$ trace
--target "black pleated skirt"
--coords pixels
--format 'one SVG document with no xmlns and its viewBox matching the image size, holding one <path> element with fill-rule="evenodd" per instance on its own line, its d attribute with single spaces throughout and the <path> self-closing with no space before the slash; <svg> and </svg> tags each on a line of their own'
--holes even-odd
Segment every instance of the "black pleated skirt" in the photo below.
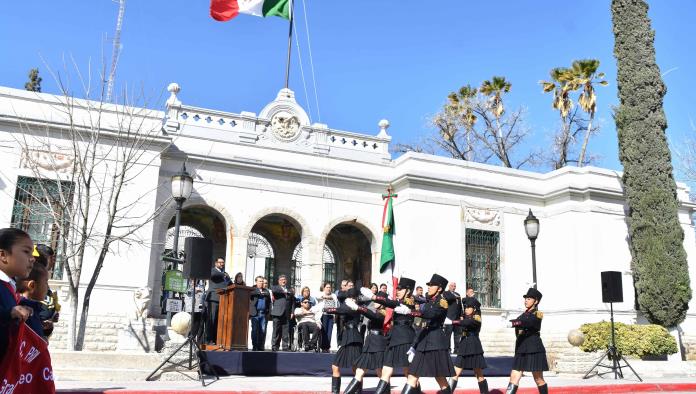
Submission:
<svg viewBox="0 0 696 394">
<path fill-rule="evenodd" d="M 367 370 L 374 370 L 382 368 L 383 364 L 383 360 L 384 352 L 380 351 L 376 352 L 363 352 L 359 357 L 355 363 L 355 368 L 361 368 Z"/>
<path fill-rule="evenodd" d="M 532 372 L 539 371 L 548 371 L 549 369 L 545 351 L 536 353 L 516 353 L 514 357 L 513 364 L 513 370 Z"/>
<path fill-rule="evenodd" d="M 455 360 L 454 366 L 467 370 L 472 370 L 478 368 L 483 369 L 488 368 L 483 354 L 476 354 L 474 355 L 465 355 L 467 356 L 458 355 Z"/>
<path fill-rule="evenodd" d="M 384 354 L 384 360 L 383 362 L 384 366 L 395 368 L 401 368 L 408 367 L 410 363 L 409 363 L 407 354 L 408 350 L 411 346 L 410 344 L 402 344 L 387 349 Z"/>
<path fill-rule="evenodd" d="M 352 368 L 360 356 L 362 352 L 362 343 L 353 343 L 340 347 L 334 357 L 333 364 L 343 368 Z"/>
<path fill-rule="evenodd" d="M 446 348 L 441 350 L 425 351 L 417 351 L 409 368 L 409 374 L 410 374 L 420 377 L 449 377 L 453 376 L 455 372 L 449 352 Z"/>
</svg>

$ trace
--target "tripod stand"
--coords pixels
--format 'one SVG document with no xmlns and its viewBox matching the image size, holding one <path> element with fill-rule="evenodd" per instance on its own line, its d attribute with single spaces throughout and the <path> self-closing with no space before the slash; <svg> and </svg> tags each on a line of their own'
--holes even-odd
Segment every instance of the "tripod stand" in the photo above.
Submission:
<svg viewBox="0 0 696 394">
<path fill-rule="evenodd" d="M 623 356 L 617 351 L 615 340 L 615 334 L 613 310 L 613 303 L 610 302 L 611 339 L 611 343 L 607 347 L 605 354 L 597 362 L 585 375 L 582 379 L 587 379 L 594 370 L 599 367 L 610 368 L 610 371 L 602 372 L 596 371 L 596 376 L 600 376 L 614 372 L 614 379 L 624 379 L 622 367 L 628 367 L 638 379 L 641 383 L 643 381 L 640 377 Z M 610 364 L 602 364 L 605 358 L 612 362 Z M 626 365 L 620 365 L 622 360 Z"/>
<path fill-rule="evenodd" d="M 214 378 L 213 382 L 220 379 L 217 373 L 210 367 L 204 354 L 203 354 L 199 345 L 199 340 L 205 331 L 206 323 L 208 319 L 208 311 L 204 302 L 203 304 L 199 322 L 195 331 L 193 329 L 194 318 L 197 305 L 196 289 L 196 285 L 198 281 L 194 279 L 194 289 L 192 297 L 192 311 L 191 328 L 186 340 L 169 355 L 145 380 L 150 381 L 155 374 L 163 368 L 165 364 L 169 363 L 179 367 L 186 367 L 189 371 L 197 368 L 198 379 L 204 387 L 206 386 L 203 369 L 204 366 L 208 367 L 207 370 L 211 372 Z M 171 359 L 181 351 L 188 344 L 188 367 L 184 365 L 185 361 L 171 361 Z M 196 364 L 193 363 L 194 351 L 195 347 Z"/>
</svg>

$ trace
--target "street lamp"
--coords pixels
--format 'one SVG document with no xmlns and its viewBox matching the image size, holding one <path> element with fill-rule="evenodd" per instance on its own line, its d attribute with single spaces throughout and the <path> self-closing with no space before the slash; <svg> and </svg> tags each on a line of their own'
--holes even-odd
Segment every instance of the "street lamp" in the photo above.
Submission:
<svg viewBox="0 0 696 394">
<path fill-rule="evenodd" d="M 539 232 L 539 221 L 533 214 L 531 209 L 529 209 L 529 213 L 524 222 L 525 229 L 527 236 L 531 243 L 532 259 L 533 281 L 533 286 L 536 290 L 537 286 L 536 265 L 535 242 L 538 236 Z"/>
<path fill-rule="evenodd" d="M 183 203 L 189 198 L 192 192 L 193 183 L 193 179 L 186 170 L 185 161 L 180 172 L 171 177 L 172 196 L 176 203 L 175 228 L 173 244 L 173 250 L 175 259 L 179 257 L 179 252 L 178 248 L 181 213 Z"/>
</svg>

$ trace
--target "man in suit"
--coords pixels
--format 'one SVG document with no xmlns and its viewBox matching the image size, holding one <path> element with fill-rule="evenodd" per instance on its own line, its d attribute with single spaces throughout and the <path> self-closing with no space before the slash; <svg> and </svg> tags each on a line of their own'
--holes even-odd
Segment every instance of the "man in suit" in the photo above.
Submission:
<svg viewBox="0 0 696 394">
<path fill-rule="evenodd" d="M 462 334 L 462 326 L 452 326 L 452 320 L 460 320 L 462 315 L 462 306 L 460 294 L 456 292 L 456 282 L 450 282 L 448 286 L 448 291 L 443 293 L 443 297 L 448 302 L 447 315 L 444 325 L 444 331 L 448 340 L 449 345 L 453 333 L 454 335 L 454 349 L 456 349 Z"/>
<path fill-rule="evenodd" d="M 282 351 L 290 351 L 290 346 L 289 323 L 292 316 L 293 310 L 295 303 L 294 289 L 287 287 L 287 276 L 281 275 L 278 279 L 278 285 L 272 286 L 271 291 L 274 299 L 271 311 L 271 315 L 273 324 L 272 351 L 278 351 L 282 341 Z"/>
<path fill-rule="evenodd" d="M 209 317 L 207 327 L 207 334 L 206 339 L 208 343 L 215 343 L 216 339 L 218 321 L 219 301 L 219 294 L 217 294 L 217 290 L 226 288 L 231 282 L 231 278 L 224 270 L 225 260 L 221 257 L 217 258 L 211 271 L 211 277 L 209 282 L 206 296 L 208 312 Z"/>
<path fill-rule="evenodd" d="M 255 286 L 250 295 L 250 304 L 249 313 L 251 321 L 251 327 L 252 349 L 255 351 L 261 351 L 265 350 L 266 329 L 268 318 L 271 308 L 271 295 L 269 290 L 264 287 L 264 276 L 257 276 L 255 279 Z"/>
</svg>

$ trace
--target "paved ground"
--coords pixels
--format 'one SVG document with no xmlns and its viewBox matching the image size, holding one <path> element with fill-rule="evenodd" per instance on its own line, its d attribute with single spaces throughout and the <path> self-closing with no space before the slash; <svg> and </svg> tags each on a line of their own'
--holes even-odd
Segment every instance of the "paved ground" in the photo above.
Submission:
<svg viewBox="0 0 696 394">
<path fill-rule="evenodd" d="M 105 382 L 63 381 L 56 382 L 57 392 L 74 394 L 83 393 L 116 393 L 120 394 L 163 393 L 192 394 L 202 392 L 249 393 L 330 393 L 330 378 L 284 376 L 270 377 L 255 377 L 236 376 L 225 377 L 204 387 L 196 380 L 143 382 Z M 569 377 L 547 377 L 551 393 L 629 393 L 633 392 L 650 393 L 664 392 L 681 393 L 696 393 L 696 381 L 693 377 L 654 379 L 645 379 L 642 384 L 635 379 L 616 380 L 608 378 L 592 378 L 587 380 Z M 463 378 L 455 391 L 459 394 L 479 393 L 475 378 Z M 488 378 L 491 393 L 504 393 L 509 379 L 502 377 Z M 518 394 L 537 393 L 532 377 L 524 377 Z M 437 389 L 435 381 L 431 378 L 423 380 L 422 387 L 426 393 L 435 393 Z M 392 393 L 401 393 L 405 378 L 395 378 L 392 383 Z M 378 378 L 366 378 L 364 385 L 364 393 L 370 393 L 376 385 Z M 344 389 L 351 377 L 345 377 L 341 380 Z"/>
</svg>

